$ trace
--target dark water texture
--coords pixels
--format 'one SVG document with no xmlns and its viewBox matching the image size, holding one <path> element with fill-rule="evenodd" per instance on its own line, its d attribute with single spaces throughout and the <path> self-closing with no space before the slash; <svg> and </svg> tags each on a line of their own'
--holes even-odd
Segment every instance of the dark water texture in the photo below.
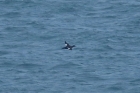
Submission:
<svg viewBox="0 0 140 93">
<path fill-rule="evenodd" d="M 140 93 L 140 0 L 0 0 L 0 93 Z M 72 51 L 66 50 L 61 49 L 64 45 L 65 40 L 71 44 L 75 44 L 76 46 Z"/>
</svg>

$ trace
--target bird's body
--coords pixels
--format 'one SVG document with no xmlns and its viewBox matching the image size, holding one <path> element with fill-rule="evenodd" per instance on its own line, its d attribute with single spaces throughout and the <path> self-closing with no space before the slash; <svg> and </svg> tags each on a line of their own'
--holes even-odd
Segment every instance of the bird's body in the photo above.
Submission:
<svg viewBox="0 0 140 93">
<path fill-rule="evenodd" d="M 75 47 L 75 45 L 72 46 L 70 45 L 65 41 L 65 47 L 61 48 L 63 49 L 67 49 L 72 50 L 73 47 Z"/>
</svg>

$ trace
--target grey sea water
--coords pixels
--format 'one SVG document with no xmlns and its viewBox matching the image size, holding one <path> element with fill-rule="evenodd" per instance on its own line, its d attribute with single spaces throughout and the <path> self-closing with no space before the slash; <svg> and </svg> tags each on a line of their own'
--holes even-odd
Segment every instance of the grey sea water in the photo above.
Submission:
<svg viewBox="0 0 140 93">
<path fill-rule="evenodd" d="M 0 93 L 140 93 L 140 0 L 0 0 Z M 73 45 L 77 46 L 71 50 L 65 50 L 61 49 L 64 45 L 64 41 L 66 41 Z"/>
</svg>

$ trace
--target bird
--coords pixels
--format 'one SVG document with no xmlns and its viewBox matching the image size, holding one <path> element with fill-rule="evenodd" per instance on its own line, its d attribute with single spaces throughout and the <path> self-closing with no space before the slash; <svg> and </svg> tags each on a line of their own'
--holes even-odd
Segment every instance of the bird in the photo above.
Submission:
<svg viewBox="0 0 140 93">
<path fill-rule="evenodd" d="M 70 44 L 65 41 L 65 47 L 61 48 L 64 49 L 72 50 L 73 47 L 75 47 L 75 45 L 70 46 L 72 45 L 68 45 Z"/>
</svg>

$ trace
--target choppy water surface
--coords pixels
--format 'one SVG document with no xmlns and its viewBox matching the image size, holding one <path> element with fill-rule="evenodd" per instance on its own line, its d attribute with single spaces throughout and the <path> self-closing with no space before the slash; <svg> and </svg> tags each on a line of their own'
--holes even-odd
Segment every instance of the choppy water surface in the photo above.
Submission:
<svg viewBox="0 0 140 93">
<path fill-rule="evenodd" d="M 3 93 L 140 93 L 140 33 L 140 0 L 71 0 L 0 0 L 0 92 Z M 60 49 L 64 46 L 64 41 L 66 41 L 73 45 L 74 43 L 76 46 L 72 51 Z"/>
</svg>

